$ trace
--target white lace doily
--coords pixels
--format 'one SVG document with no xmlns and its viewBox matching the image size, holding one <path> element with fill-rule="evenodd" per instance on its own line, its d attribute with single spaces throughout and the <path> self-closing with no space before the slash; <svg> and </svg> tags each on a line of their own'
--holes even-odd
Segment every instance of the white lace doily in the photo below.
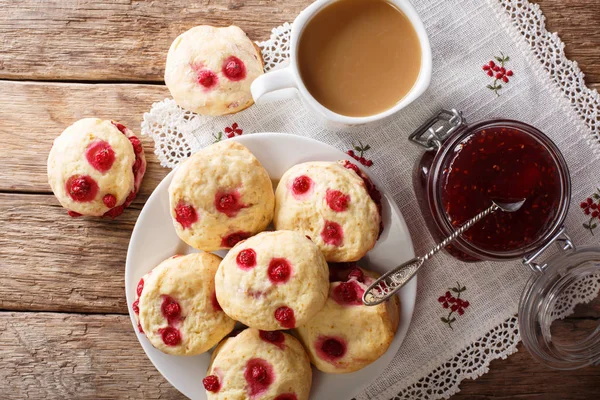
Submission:
<svg viewBox="0 0 600 400">
<path fill-rule="evenodd" d="M 184 111 L 169 98 L 154 104 L 142 123 L 142 133 L 154 138 L 156 155 L 164 167 L 172 168 L 199 148 L 232 135 L 264 131 L 286 132 L 316 138 L 346 151 L 359 141 L 370 146 L 374 165 L 370 172 L 381 180 L 399 205 L 410 229 L 417 252 L 428 249 L 433 242 L 426 228 L 412 189 L 412 180 L 409 171 L 423 152 L 406 141 L 407 135 L 440 108 L 459 108 L 471 122 L 500 115 L 530 123 L 547 133 L 562 150 L 573 174 L 573 202 L 565 225 L 576 244 L 598 242 L 582 226 L 582 213 L 579 205 L 600 183 L 598 179 L 600 145 L 599 94 L 585 86 L 583 75 L 576 63 L 565 58 L 563 44 L 557 35 L 547 32 L 540 7 L 525 0 L 464 0 L 449 7 L 445 0 L 420 0 L 414 4 L 430 35 L 434 60 L 433 79 L 429 90 L 411 106 L 389 120 L 354 129 L 350 132 L 332 132 L 320 127 L 296 100 L 252 107 L 232 116 L 208 118 Z M 388 369 L 357 399 L 427 399 L 446 398 L 457 392 L 460 382 L 467 377 L 473 379 L 488 371 L 489 362 L 515 352 L 519 337 L 516 311 L 520 294 L 530 271 L 518 263 L 478 263 L 474 268 L 441 254 L 420 274 L 417 304 L 410 331 L 400 351 Z M 458 279 L 468 289 L 464 294 L 471 304 L 462 317 L 457 317 L 452 329 L 440 321 L 444 311 L 437 299 Z M 278 68 L 287 61 L 290 27 L 287 23 L 274 29 L 270 39 L 261 43 L 266 70 Z M 510 57 L 508 64 L 515 72 L 509 83 L 504 84 L 499 97 L 485 87 L 490 81 L 481 66 L 501 53 Z M 576 304 L 588 301 L 599 295 L 600 279 L 592 277 L 579 282 L 581 289 L 568 292 L 554 316 L 561 318 L 571 313 Z"/>
</svg>

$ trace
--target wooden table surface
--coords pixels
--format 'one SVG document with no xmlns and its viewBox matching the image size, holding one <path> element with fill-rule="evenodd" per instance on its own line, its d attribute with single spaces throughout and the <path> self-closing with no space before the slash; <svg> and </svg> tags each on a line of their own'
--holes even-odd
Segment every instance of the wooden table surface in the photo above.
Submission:
<svg viewBox="0 0 600 400">
<path fill-rule="evenodd" d="M 180 33 L 197 24 L 238 25 L 257 41 L 268 37 L 271 28 L 294 18 L 311 0 L 205 0 L 156 1 L 116 0 L 112 1 L 70 0 L 0 0 L 0 283 L 0 398 L 113 398 L 176 399 L 182 397 L 154 368 L 138 344 L 128 316 L 124 290 L 124 271 L 126 252 L 131 232 L 144 201 L 168 171 L 158 166 L 151 139 L 142 138 L 150 164 L 139 196 L 131 207 L 117 220 L 70 219 L 54 197 L 46 180 L 46 158 L 54 138 L 67 126 L 81 117 L 92 116 L 117 119 L 138 132 L 143 114 L 153 103 L 169 96 L 163 81 L 164 60 L 170 43 Z M 491 363 L 490 372 L 474 381 L 464 380 L 455 398 L 521 398 L 534 399 L 599 398 L 600 367 L 564 372 L 548 370 L 536 363 L 520 345 L 518 354 Z M 579 62 L 589 86 L 600 89 L 600 0 L 545 0 L 540 3 L 550 29 L 558 32 L 565 43 L 568 57 Z M 564 322 L 566 332 L 578 326 L 598 324 L 599 303 Z"/>
</svg>

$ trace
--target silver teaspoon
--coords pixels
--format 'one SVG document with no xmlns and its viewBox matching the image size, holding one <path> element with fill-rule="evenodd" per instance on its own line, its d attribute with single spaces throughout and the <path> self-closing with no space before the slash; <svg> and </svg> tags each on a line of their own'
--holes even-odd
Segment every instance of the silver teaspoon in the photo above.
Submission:
<svg viewBox="0 0 600 400">
<path fill-rule="evenodd" d="M 520 209 L 525 202 L 526 198 L 518 202 L 508 203 L 492 202 L 491 206 L 468 221 L 464 224 L 451 235 L 438 244 L 424 256 L 414 258 L 406 262 L 394 269 L 386 273 L 373 282 L 364 293 L 362 300 L 365 305 L 372 306 L 379 304 L 387 300 L 406 284 L 418 271 L 428 259 L 452 242 L 460 235 L 482 219 L 498 210 L 505 212 L 514 212 Z"/>
</svg>

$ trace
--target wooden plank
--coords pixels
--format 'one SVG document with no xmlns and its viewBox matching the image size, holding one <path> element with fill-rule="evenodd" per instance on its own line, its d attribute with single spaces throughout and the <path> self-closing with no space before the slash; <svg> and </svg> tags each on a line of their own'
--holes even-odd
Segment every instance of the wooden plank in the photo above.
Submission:
<svg viewBox="0 0 600 400">
<path fill-rule="evenodd" d="M 310 4 L 312 0 L 220 0 L 138 1 L 54 0 L 41 2 L 36 0 L 15 1 L 0 0 L 0 55 L 0 79 L 72 80 L 105 81 L 162 81 L 166 55 L 171 43 L 179 34 L 196 25 L 207 24 L 220 26 L 239 25 L 252 39 L 263 40 L 269 37 L 271 29 L 287 21 L 291 22 L 300 11 Z"/>
<path fill-rule="evenodd" d="M 133 1 L 56 0 L 40 2 L 36 0 L 14 1 L 0 0 L 0 35 L 3 39 L 0 43 L 0 79 L 146 81 L 162 81 L 166 54 L 173 39 L 179 34 L 195 25 L 208 24 L 223 26 L 236 24 L 246 31 L 252 39 L 261 40 L 268 38 L 271 28 L 290 21 L 312 0 L 211 0 L 155 2 Z M 558 32 L 565 43 L 568 56 L 578 61 L 587 76 L 588 82 L 600 82 L 600 59 L 597 54 L 600 43 L 600 2 L 581 0 L 540 0 L 549 28 Z"/>
<path fill-rule="evenodd" d="M 144 199 L 137 200 L 120 216 L 114 220 L 94 218 L 70 218 L 51 195 L 0 194 L 0 269 L 0 310 L 34 310 L 109 313 L 127 313 L 124 286 L 124 274 L 126 254 L 130 236 Z"/>
<path fill-rule="evenodd" d="M 150 110 L 152 103 L 170 96 L 165 86 L 130 84 L 86 84 L 22 82 L 0 81 L 0 92 L 2 96 L 2 107 L 0 107 L 0 142 L 2 146 L 0 153 L 0 191 L 42 192 L 51 193 L 47 180 L 46 164 L 48 155 L 54 139 L 68 126 L 80 118 L 95 117 L 118 120 L 133 130 L 142 140 L 148 161 L 148 168 L 141 191 L 141 195 L 148 195 L 168 171 L 160 166 L 154 153 L 154 142 L 149 138 L 140 136 L 140 126 L 144 113 Z"/>
<path fill-rule="evenodd" d="M 183 398 L 153 367 L 138 343 L 128 316 L 42 313 L 24 313 L 2 312 L 0 316 L 0 378 L 3 387 L 11 389 L 3 393 L 3 399 L 41 398 L 76 398 L 81 399 L 112 398 L 177 399 Z M 474 381 L 466 380 L 461 385 L 461 391 L 453 398 L 460 399 L 508 398 L 513 399 L 589 399 L 597 397 L 600 379 L 600 369 L 590 367 L 573 371 L 554 371 L 538 365 L 520 345 L 519 352 L 502 361 L 493 361 L 491 371 Z M 598 322 L 589 320 L 577 321 L 578 327 L 588 326 Z"/>
<path fill-rule="evenodd" d="M 546 18 L 546 27 L 549 32 L 557 32 L 565 45 L 565 53 L 569 59 L 577 62 L 584 73 L 588 84 L 600 82 L 600 1 L 574 0 L 535 0 L 531 2 L 538 3 Z"/>
<path fill-rule="evenodd" d="M 181 399 L 185 398 L 158 373 L 145 355 L 135 336 L 128 316 L 31 313 L 0 313 L 0 387 L 4 388 L 2 395 L 3 399 L 164 399 Z"/>
</svg>

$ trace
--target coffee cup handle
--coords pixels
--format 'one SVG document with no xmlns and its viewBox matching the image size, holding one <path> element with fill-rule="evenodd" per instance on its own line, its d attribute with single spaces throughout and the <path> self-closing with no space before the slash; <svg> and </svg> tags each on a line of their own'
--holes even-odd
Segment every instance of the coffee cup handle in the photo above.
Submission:
<svg viewBox="0 0 600 400">
<path fill-rule="evenodd" d="M 262 103 L 285 99 L 287 99 L 295 96 L 297 90 L 288 90 L 297 88 L 295 77 L 290 67 L 287 67 L 270 72 L 260 76 L 253 81 L 251 85 L 251 93 L 253 98 L 256 103 L 262 102 Z"/>
</svg>

